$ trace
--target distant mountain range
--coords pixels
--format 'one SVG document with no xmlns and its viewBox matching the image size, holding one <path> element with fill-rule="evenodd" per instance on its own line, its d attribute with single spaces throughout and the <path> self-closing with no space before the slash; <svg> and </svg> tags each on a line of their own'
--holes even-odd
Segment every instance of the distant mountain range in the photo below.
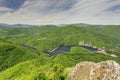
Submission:
<svg viewBox="0 0 120 80">
<path fill-rule="evenodd" d="M 0 23 L 0 27 L 26 27 L 30 26 L 28 27 L 32 26 L 31 27 L 36 25 L 23 24 L 10 24 Z"/>
<path fill-rule="evenodd" d="M 12 24 L 0 23 L 0 27 L 27 27 L 40 26 L 48 26 L 50 24 L 41 25 L 36 25 L 24 24 Z M 79 26 L 88 26 L 92 25 L 99 26 L 112 26 L 110 25 L 99 25 L 95 24 L 97 25 L 93 24 L 81 23 L 74 23 L 72 24 L 61 24 L 55 25 L 55 26 L 62 27 L 70 25 Z M 53 25 L 54 27 L 54 23 Z M 51 26 L 51 25 L 50 25 L 50 26 Z"/>
</svg>

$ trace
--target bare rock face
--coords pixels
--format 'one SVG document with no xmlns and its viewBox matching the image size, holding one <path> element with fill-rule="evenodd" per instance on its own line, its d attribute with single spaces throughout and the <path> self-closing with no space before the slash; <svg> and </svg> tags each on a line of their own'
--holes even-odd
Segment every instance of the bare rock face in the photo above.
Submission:
<svg viewBox="0 0 120 80">
<path fill-rule="evenodd" d="M 72 80 L 120 80 L 120 65 L 114 61 L 110 60 L 108 61 L 104 61 L 99 63 L 87 62 L 82 62 L 78 63 L 75 67 L 71 69 L 71 72 L 69 67 L 69 78 L 67 79 Z"/>
</svg>

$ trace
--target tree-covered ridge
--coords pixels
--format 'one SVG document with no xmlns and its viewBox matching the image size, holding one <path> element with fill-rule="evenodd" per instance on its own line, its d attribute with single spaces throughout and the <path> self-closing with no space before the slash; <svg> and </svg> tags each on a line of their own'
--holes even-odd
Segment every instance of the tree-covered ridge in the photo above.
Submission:
<svg viewBox="0 0 120 80">
<path fill-rule="evenodd" d="M 11 27 L 5 27 L 0 28 L 0 38 L 4 38 L 0 40 L 0 80 L 50 80 L 65 80 L 67 76 L 66 70 L 65 69 L 70 67 L 74 67 L 77 63 L 85 61 L 99 62 L 107 60 L 113 60 L 119 63 L 120 63 L 120 47 L 119 49 L 120 43 L 120 34 L 119 36 L 120 30 L 120 26 L 93 26 L 89 25 L 85 26 L 80 26 L 68 25 L 70 26 L 60 27 L 53 26 L 35 27 L 29 27 L 25 28 L 17 27 L 9 28 Z M 90 45 L 100 48 L 104 48 L 109 53 L 111 53 L 116 55 L 119 57 L 113 57 L 99 53 L 93 52 L 77 45 L 81 42 L 79 41 L 84 41 L 85 44 L 92 44 Z M 62 46 L 60 45 L 68 46 L 75 45 L 71 47 L 69 52 L 65 52 L 61 54 L 51 56 L 45 51 L 51 51 L 58 47 Z M 22 44 L 33 47 L 37 48 L 36 50 L 28 47 L 21 46 L 20 44 Z"/>
<path fill-rule="evenodd" d="M 0 73 L 0 79 L 5 80 L 7 79 L 12 80 L 64 80 L 66 76 L 66 73 L 64 71 L 64 67 L 58 64 L 55 64 L 49 63 L 45 65 L 41 65 L 38 61 L 34 60 L 30 60 L 32 61 L 28 61 L 15 65 L 15 66 L 4 71 Z"/>
<path fill-rule="evenodd" d="M 35 58 L 31 60 L 29 60 L 19 63 L 16 65 L 1 72 L 0 75 L 0 79 L 4 80 L 8 79 L 13 80 L 22 80 L 26 79 L 31 80 L 42 80 L 40 79 L 46 80 L 50 80 L 48 79 L 55 80 L 65 80 L 67 78 L 67 74 L 65 69 L 71 67 L 75 66 L 78 63 L 84 61 L 89 61 L 98 62 L 106 60 L 114 60 L 118 62 L 120 62 L 120 59 L 119 58 L 115 58 L 101 54 L 99 54 L 93 53 L 85 49 L 78 47 L 73 47 L 70 52 L 71 53 L 66 53 L 58 55 L 51 57 L 46 54 L 47 55 L 43 54 L 42 54 L 38 57 L 40 58 Z"/>
<path fill-rule="evenodd" d="M 111 34 L 106 32 L 103 30 L 101 29 L 104 27 L 100 27 L 100 29 L 96 27 L 94 28 L 93 26 L 87 27 L 81 27 L 71 26 L 68 26 L 64 27 L 60 27 L 59 29 L 59 27 L 55 29 L 46 31 L 41 33 L 41 32 L 35 34 L 37 35 L 25 37 L 21 39 L 18 38 L 16 41 L 16 38 L 12 38 L 11 40 L 13 40 L 18 43 L 23 43 L 29 45 L 35 46 L 39 48 L 39 49 L 43 51 L 43 50 L 48 49 L 48 50 L 53 49 L 61 45 L 76 45 L 78 44 L 80 40 L 84 40 L 85 43 L 90 43 L 94 46 L 97 46 L 103 48 L 101 47 L 106 47 L 106 49 L 115 48 L 119 45 L 120 41 L 118 37 L 120 36 L 118 35 L 120 30 L 119 27 L 116 27 L 118 33 L 114 34 L 111 36 Z M 101 31 L 96 31 L 96 29 L 99 30 Z M 108 28 L 110 27 L 107 27 L 108 31 L 109 30 Z M 116 35 L 116 36 L 113 37 L 113 35 Z M 112 27 L 109 28 L 112 29 Z M 115 33 L 114 30 L 113 32 Z M 111 32 L 112 34 L 112 31 Z"/>
<path fill-rule="evenodd" d="M 0 67 L 0 71 L 1 71 L 13 66 L 18 63 L 28 60 L 33 59 L 38 57 L 38 52 L 37 52 L 33 50 L 27 49 L 17 45 L 13 44 L 9 42 L 6 42 L 2 40 L 2 42 L 0 39 L 0 62 L 1 66 Z"/>
<path fill-rule="evenodd" d="M 47 25 L 49 26 L 44 26 L 40 27 L 36 26 L 37 27 L 23 28 L 18 27 L 14 28 L 6 28 L 0 31 L 3 31 L 0 34 L 5 38 L 9 40 L 14 42 L 15 43 L 23 43 L 29 45 L 35 46 L 39 48 L 40 50 L 44 50 L 46 47 L 46 49 L 50 49 L 51 46 L 52 50 L 54 48 L 61 45 L 73 45 L 78 44 L 80 40 L 84 40 L 87 43 L 91 43 L 95 46 L 110 48 L 116 47 L 119 46 L 120 38 L 119 39 L 120 27 L 118 26 L 94 26 L 90 25 L 86 26 L 77 26 L 71 25 L 64 27 L 58 27 Z"/>
</svg>

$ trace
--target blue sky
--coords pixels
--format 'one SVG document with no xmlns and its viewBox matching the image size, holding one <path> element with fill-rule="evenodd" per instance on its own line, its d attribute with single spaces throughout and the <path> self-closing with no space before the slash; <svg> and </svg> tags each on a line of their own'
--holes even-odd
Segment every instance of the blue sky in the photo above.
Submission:
<svg viewBox="0 0 120 80">
<path fill-rule="evenodd" d="M 22 4 L 24 4 L 25 0 L 0 0 L 0 5 L 1 7 L 5 7 L 15 9 L 19 9 Z"/>
<path fill-rule="evenodd" d="M 17 24 L 17 23 L 26 24 L 59 24 L 80 23 L 97 24 L 120 24 L 120 0 L 0 0 L 0 23 Z"/>
</svg>

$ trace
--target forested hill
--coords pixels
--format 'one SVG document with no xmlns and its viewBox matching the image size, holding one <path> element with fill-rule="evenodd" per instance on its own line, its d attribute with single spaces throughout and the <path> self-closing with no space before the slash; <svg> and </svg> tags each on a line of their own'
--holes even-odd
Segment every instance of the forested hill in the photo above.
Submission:
<svg viewBox="0 0 120 80">
<path fill-rule="evenodd" d="M 120 26 L 103 26 L 87 25 L 81 26 L 83 25 L 70 25 L 59 27 L 51 25 L 46 26 L 23 27 L 0 27 L 0 80 L 42 80 L 40 79 L 47 80 L 64 80 L 68 78 L 69 78 L 69 73 L 65 70 L 74 67 L 77 63 L 86 61 L 95 62 L 99 62 L 107 60 L 112 60 L 120 64 L 120 34 Z M 83 47 L 78 46 L 76 45 L 83 44 L 83 43 L 88 46 L 90 46 L 104 49 L 108 54 L 114 54 L 118 56 L 119 57 L 114 57 L 100 53 L 97 53 L 89 50 Z M 63 52 L 59 54 L 52 56 L 51 57 L 49 53 L 46 52 L 54 51 L 55 49 L 60 47 L 61 46 L 71 46 L 69 51 L 67 52 Z M 26 45 L 27 47 L 23 46 L 21 45 Z M 36 49 L 29 48 L 32 47 Z"/>
</svg>

